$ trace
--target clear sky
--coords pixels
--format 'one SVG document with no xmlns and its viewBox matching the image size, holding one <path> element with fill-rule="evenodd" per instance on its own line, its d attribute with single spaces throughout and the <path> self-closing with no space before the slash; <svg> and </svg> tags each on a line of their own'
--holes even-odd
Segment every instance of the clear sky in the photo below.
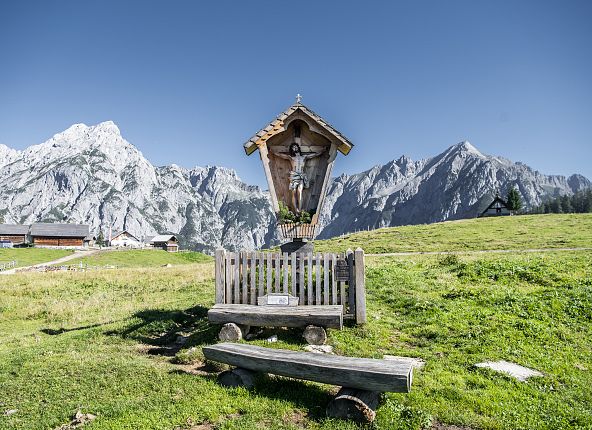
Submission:
<svg viewBox="0 0 592 430">
<path fill-rule="evenodd" d="M 271 1 L 49 1 L 3 0 L 0 4 L 0 142 L 17 149 L 42 142 L 74 123 L 94 124 L 111 119 L 154 165 L 221 165 L 235 168 L 245 181 L 262 185 L 265 179 L 257 156 L 245 157 L 241 144 L 293 102 L 297 92 L 303 94 L 303 102 L 330 122 L 357 145 L 347 158 L 340 157 L 335 173 L 355 173 L 406 154 L 415 159 L 435 155 L 459 141 L 468 140 L 483 152 L 521 161 L 547 174 L 581 173 L 592 179 L 592 1 L 473 1 Z"/>
</svg>

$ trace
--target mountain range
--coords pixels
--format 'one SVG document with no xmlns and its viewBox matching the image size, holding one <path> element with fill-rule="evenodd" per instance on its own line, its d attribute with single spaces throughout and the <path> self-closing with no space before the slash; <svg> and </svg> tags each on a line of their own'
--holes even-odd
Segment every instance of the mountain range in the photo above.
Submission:
<svg viewBox="0 0 592 430">
<path fill-rule="evenodd" d="M 0 144 L 0 219 L 8 223 L 69 222 L 89 224 L 96 235 L 100 229 L 107 236 L 109 230 L 127 230 L 141 239 L 160 233 L 171 232 L 179 235 L 183 247 L 210 252 L 220 246 L 230 249 L 253 249 L 280 243 L 267 192 L 242 182 L 233 169 L 210 166 L 189 169 L 175 165 L 157 167 L 152 165 L 137 148 L 122 137 L 119 129 L 111 120 L 92 126 L 77 123 L 43 143 L 18 151 Z M 511 186 L 517 187 L 526 208 L 538 205 L 545 199 L 575 192 L 592 186 L 588 179 L 578 174 L 569 176 L 545 175 L 521 163 L 483 154 L 468 142 L 462 142 L 431 158 L 415 161 L 405 156 L 354 175 L 342 175 L 332 180 L 320 219 L 319 238 L 326 238 L 358 230 L 409 224 L 427 223 L 475 216 L 489 204 L 497 191 L 504 195 Z"/>
</svg>

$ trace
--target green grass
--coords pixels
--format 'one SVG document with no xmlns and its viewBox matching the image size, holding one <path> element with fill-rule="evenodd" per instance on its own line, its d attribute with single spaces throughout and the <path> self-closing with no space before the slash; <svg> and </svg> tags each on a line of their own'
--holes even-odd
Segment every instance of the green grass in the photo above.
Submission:
<svg viewBox="0 0 592 430">
<path fill-rule="evenodd" d="M 7 263 L 11 261 L 16 261 L 18 267 L 33 265 L 57 259 L 69 255 L 74 252 L 71 250 L 49 249 L 43 248 L 13 248 L 9 249 L 0 249 L 0 263 Z"/>
<path fill-rule="evenodd" d="M 106 266 L 129 267 L 155 267 L 169 264 L 173 265 L 197 263 L 211 261 L 212 257 L 206 255 L 198 252 L 186 251 L 174 253 L 167 252 L 163 250 L 116 250 L 112 251 L 103 251 L 89 256 L 71 260 L 67 264 L 75 265 L 80 263 L 92 266 Z"/>
<path fill-rule="evenodd" d="M 592 247 L 592 214 L 547 214 L 504 217 L 479 218 L 431 224 L 386 228 L 346 235 L 340 238 L 315 242 L 315 249 L 321 251 L 340 251 L 361 247 L 368 253 L 415 252 L 490 250 L 504 249 L 519 250 L 524 249 Z"/>
<path fill-rule="evenodd" d="M 324 419 L 324 410 L 334 388 L 307 382 L 274 378 L 260 379 L 253 391 L 222 388 L 215 383 L 215 367 L 202 364 L 201 346 L 217 342 L 217 327 L 209 325 L 206 314 L 214 299 L 212 262 L 161 268 L 136 268 L 76 273 L 34 273 L 0 277 L 0 429 L 54 429 L 67 422 L 77 409 L 99 416 L 84 429 L 190 429 L 192 424 L 208 423 L 218 429 L 356 429 L 354 423 Z M 437 422 L 482 429 L 591 429 L 592 423 L 592 251 L 498 255 L 380 257 L 368 258 L 367 279 L 368 324 L 330 332 L 330 341 L 338 354 L 373 357 L 391 354 L 420 357 L 427 361 L 425 368 L 415 372 L 411 394 L 390 394 L 379 410 L 373 429 L 418 429 Z M 542 371 L 545 376 L 520 383 L 497 373 L 472 367 L 477 361 L 507 359 Z M 296 330 L 274 330 L 263 334 L 277 333 L 280 341 L 270 345 L 259 339 L 252 343 L 279 348 L 301 349 L 304 343 Z M 180 334 L 188 338 L 179 353 L 171 348 Z M 16 414 L 4 417 L 3 410 L 18 409 Z"/>
</svg>

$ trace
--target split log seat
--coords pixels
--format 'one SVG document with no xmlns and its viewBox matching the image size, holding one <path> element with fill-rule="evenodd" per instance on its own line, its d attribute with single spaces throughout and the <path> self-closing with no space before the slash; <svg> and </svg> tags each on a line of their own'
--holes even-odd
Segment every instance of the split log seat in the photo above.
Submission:
<svg viewBox="0 0 592 430">
<path fill-rule="evenodd" d="M 343 305 L 317 305 L 295 306 L 264 306 L 241 304 L 215 304 L 208 312 L 208 318 L 210 322 L 217 324 L 233 323 L 238 325 L 247 326 L 272 327 L 292 327 L 303 328 L 310 325 L 328 328 L 343 329 Z"/>
<path fill-rule="evenodd" d="M 340 386 L 367 391 L 380 392 L 410 392 L 412 380 L 412 366 L 409 361 L 386 360 L 348 357 L 334 355 L 292 351 L 262 347 L 246 344 L 226 343 L 203 347 L 204 356 L 210 360 L 227 364 L 243 369 Z"/>
</svg>

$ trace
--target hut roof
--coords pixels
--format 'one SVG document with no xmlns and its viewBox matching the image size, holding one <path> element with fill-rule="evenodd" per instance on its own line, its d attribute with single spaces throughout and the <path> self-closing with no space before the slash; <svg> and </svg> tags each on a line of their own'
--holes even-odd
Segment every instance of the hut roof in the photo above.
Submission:
<svg viewBox="0 0 592 430">
<path fill-rule="evenodd" d="M 123 231 L 118 231 L 113 234 L 111 240 L 114 240 L 119 236 L 125 233 L 132 238 L 137 241 L 139 241 L 138 238 L 133 235 L 128 231 L 126 230 L 121 230 Z"/>
<path fill-rule="evenodd" d="M 284 123 L 286 119 L 298 111 L 302 112 L 309 117 L 340 142 L 338 149 L 346 156 L 354 145 L 343 135 L 333 127 L 319 115 L 300 102 L 296 102 L 283 112 L 274 120 L 251 137 L 244 145 L 245 152 L 249 155 L 258 148 L 257 143 L 264 138 L 265 141 L 274 135 L 284 131 Z"/>
<path fill-rule="evenodd" d="M 24 235 L 28 234 L 30 227 L 29 225 L 7 224 L 0 224 L 0 235 Z"/>
<path fill-rule="evenodd" d="M 174 241 L 177 241 L 177 239 L 175 235 L 157 235 L 151 239 L 150 243 L 164 242 L 168 242 L 170 240 L 174 239 Z"/>
<path fill-rule="evenodd" d="M 481 214 L 482 215 L 484 214 L 490 209 L 498 207 L 505 208 L 509 210 L 507 202 L 504 200 L 498 195 L 496 195 L 494 199 Z M 497 207 L 496 204 L 500 204 Z"/>
<path fill-rule="evenodd" d="M 34 236 L 63 237 L 80 238 L 84 238 L 89 235 L 89 226 L 87 225 L 70 224 L 48 223 L 35 223 L 31 225 L 31 235 Z"/>
</svg>

